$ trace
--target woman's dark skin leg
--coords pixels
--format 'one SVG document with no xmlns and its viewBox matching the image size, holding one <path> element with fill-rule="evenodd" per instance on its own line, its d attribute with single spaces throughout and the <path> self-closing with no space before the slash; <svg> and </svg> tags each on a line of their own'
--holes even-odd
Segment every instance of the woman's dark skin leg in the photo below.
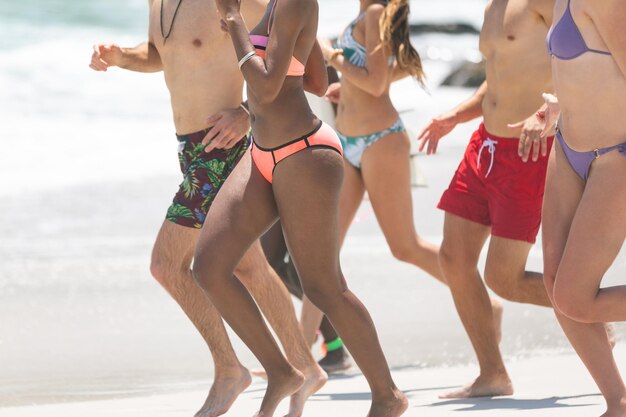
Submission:
<svg viewBox="0 0 626 417">
<path fill-rule="evenodd" d="M 333 150 L 316 148 L 304 150 L 282 161 L 274 171 L 273 189 L 287 243 L 299 273 L 305 293 L 328 317 L 344 341 L 369 383 L 373 399 L 369 417 L 397 417 L 406 410 L 408 404 L 405 396 L 394 384 L 373 323 L 366 309 L 353 293 L 348 289 L 339 264 L 339 196 L 343 178 L 343 162 L 341 156 Z"/>
<path fill-rule="evenodd" d="M 220 191 L 207 216 L 207 224 L 212 226 L 203 228 L 196 249 L 193 271 L 194 277 L 227 322 L 253 352 L 267 371 L 268 377 L 268 387 L 258 415 L 265 417 L 271 417 L 280 401 L 298 390 L 303 382 L 303 375 L 287 361 L 270 332 L 253 299 L 238 279 L 233 276 L 234 268 L 250 246 L 277 218 L 277 212 L 270 186 L 253 165 L 248 153 L 239 163 Z"/>
</svg>

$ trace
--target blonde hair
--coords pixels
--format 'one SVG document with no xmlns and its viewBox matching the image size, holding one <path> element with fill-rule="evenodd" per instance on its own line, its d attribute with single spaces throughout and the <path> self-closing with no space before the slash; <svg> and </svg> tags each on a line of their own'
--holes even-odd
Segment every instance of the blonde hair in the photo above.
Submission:
<svg viewBox="0 0 626 417">
<path fill-rule="evenodd" d="M 410 38 L 410 28 L 408 19 L 410 11 L 410 7 L 409 0 L 389 0 L 385 2 L 386 6 L 379 23 L 380 27 L 381 45 L 395 57 L 399 69 L 407 73 L 416 79 L 420 84 L 424 83 L 425 76 L 420 56 L 411 43 Z"/>
</svg>

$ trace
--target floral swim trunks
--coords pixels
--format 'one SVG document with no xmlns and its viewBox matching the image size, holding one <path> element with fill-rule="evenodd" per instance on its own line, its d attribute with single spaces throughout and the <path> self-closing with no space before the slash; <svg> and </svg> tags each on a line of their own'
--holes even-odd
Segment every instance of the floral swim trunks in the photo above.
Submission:
<svg viewBox="0 0 626 417">
<path fill-rule="evenodd" d="M 201 228 L 206 217 L 208 211 L 220 188 L 249 147 L 250 143 L 249 136 L 244 137 L 230 149 L 215 149 L 208 153 L 204 152 L 205 146 L 202 141 L 210 129 L 206 129 L 195 133 L 176 136 L 179 142 L 178 153 L 180 165 L 184 178 L 175 197 L 167 212 L 166 219 L 184 227 Z"/>
</svg>

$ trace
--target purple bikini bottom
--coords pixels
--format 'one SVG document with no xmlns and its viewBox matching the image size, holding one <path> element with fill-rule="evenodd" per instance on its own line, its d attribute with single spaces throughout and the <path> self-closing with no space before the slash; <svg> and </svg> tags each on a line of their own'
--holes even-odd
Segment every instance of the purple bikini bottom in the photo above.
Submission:
<svg viewBox="0 0 626 417">
<path fill-rule="evenodd" d="M 557 127 L 556 137 L 569 163 L 576 173 L 585 181 L 587 181 L 592 164 L 594 160 L 607 153 L 612 151 L 617 150 L 624 156 L 626 157 L 626 142 L 609 147 L 597 149 L 586 152 L 579 152 L 572 149 L 567 145 L 559 129 Z"/>
</svg>

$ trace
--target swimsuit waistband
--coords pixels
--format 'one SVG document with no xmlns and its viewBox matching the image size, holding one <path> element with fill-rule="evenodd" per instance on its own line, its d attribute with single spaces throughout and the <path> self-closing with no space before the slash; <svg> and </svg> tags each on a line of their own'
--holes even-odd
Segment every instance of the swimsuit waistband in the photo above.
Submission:
<svg viewBox="0 0 626 417">
<path fill-rule="evenodd" d="M 273 148 L 265 148 L 261 146 L 254 140 L 254 136 L 251 134 L 253 143 L 254 141 L 254 146 L 260 150 L 268 152 L 276 151 L 297 142 L 308 138 L 318 132 L 323 125 L 323 121 L 319 120 L 318 125 L 310 132 L 304 135 L 292 140 L 288 141 L 288 142 Z"/>
<path fill-rule="evenodd" d="M 337 133 L 342 139 L 347 140 L 351 140 L 349 139 L 356 140 L 362 138 L 374 136 L 383 136 L 392 132 L 406 131 L 405 125 L 399 116 L 398 119 L 389 127 L 380 131 L 366 134 L 357 136 L 350 136 L 343 134 L 339 131 L 335 129 Z"/>
<path fill-rule="evenodd" d="M 180 134 L 176 133 L 176 137 L 178 141 L 197 141 L 197 140 L 199 136 L 201 141 L 211 129 L 212 128 L 205 128 L 205 129 L 195 132 L 187 134 Z"/>
</svg>

